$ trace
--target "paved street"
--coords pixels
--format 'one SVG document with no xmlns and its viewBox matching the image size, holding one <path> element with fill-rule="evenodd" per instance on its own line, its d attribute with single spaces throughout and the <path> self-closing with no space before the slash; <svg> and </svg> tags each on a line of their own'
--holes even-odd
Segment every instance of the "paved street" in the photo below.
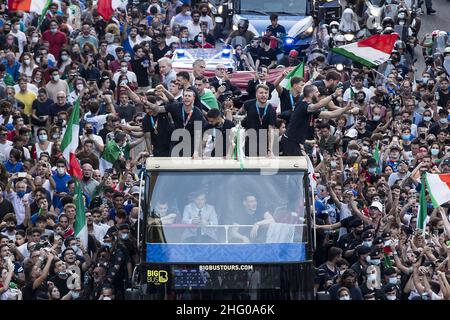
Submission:
<svg viewBox="0 0 450 320">
<path fill-rule="evenodd" d="M 425 34 L 433 31 L 434 30 L 439 30 L 450 31 L 450 21 L 449 17 L 450 7 L 450 0 L 433 0 L 433 8 L 438 12 L 434 15 L 428 15 L 424 14 L 420 16 L 422 21 L 421 29 L 419 35 L 419 39 L 422 39 Z M 416 53 L 418 57 L 417 66 L 417 72 L 421 73 L 424 68 L 424 61 L 422 55 L 421 47 L 417 45 L 416 49 Z M 425 9 L 424 5 L 423 7 L 424 11 Z"/>
</svg>

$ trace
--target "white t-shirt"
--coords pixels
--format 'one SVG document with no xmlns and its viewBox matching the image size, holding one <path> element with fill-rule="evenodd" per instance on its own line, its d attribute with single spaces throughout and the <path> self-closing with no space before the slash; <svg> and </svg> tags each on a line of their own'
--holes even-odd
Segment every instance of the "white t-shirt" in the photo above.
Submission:
<svg viewBox="0 0 450 320">
<path fill-rule="evenodd" d="M 3 162 L 8 160 L 9 159 L 9 155 L 10 148 L 12 145 L 13 144 L 12 141 L 7 140 L 5 143 L 0 143 L 0 161 Z M 8 148 L 9 150 L 7 153 Z"/>
<path fill-rule="evenodd" d="M 193 40 L 195 36 L 197 36 L 201 31 L 200 23 L 196 24 L 195 25 L 193 21 L 189 21 L 187 24 L 187 27 L 189 31 L 189 40 Z"/>
<path fill-rule="evenodd" d="M 96 131 L 97 133 L 101 130 L 102 130 L 104 125 L 106 122 L 107 115 L 103 115 L 91 116 L 91 112 L 90 111 L 85 114 L 84 119 L 87 122 L 91 123 Z"/>
<path fill-rule="evenodd" d="M 173 43 L 179 43 L 180 41 L 181 40 L 177 37 L 172 35 L 170 38 L 166 38 L 166 45 L 169 46 Z"/>
<path fill-rule="evenodd" d="M 343 95 L 343 100 L 344 102 L 348 102 L 350 99 L 351 88 L 352 89 L 353 89 L 355 96 L 358 92 L 362 91 L 364 92 L 366 96 L 365 101 L 367 104 L 372 96 L 372 91 L 369 89 L 365 87 L 364 86 L 361 90 L 357 90 L 355 87 L 351 87 L 346 90 Z"/>
<path fill-rule="evenodd" d="M 23 53 L 24 45 L 27 41 L 27 39 L 25 33 L 21 31 L 17 31 L 16 33 L 13 33 L 11 29 L 11 31 L 10 34 L 17 38 L 18 42 L 18 47 L 20 55 L 21 54 Z"/>
<path fill-rule="evenodd" d="M 208 24 L 208 31 L 213 29 L 214 23 L 213 24 L 213 19 L 208 15 L 204 16 L 200 16 L 200 22 L 207 22 Z"/>
<path fill-rule="evenodd" d="M 129 81 L 132 82 L 137 83 L 137 78 L 135 73 L 130 71 L 127 71 L 126 75 Z M 113 81 L 118 85 L 118 81 L 121 74 L 122 74 L 120 70 L 119 72 L 116 72 L 113 77 Z"/>
<path fill-rule="evenodd" d="M 92 134 L 92 139 L 100 145 L 104 146 L 104 145 L 103 141 L 101 137 L 95 134 Z M 100 158 L 100 152 L 97 148 L 95 144 L 94 143 L 94 148 L 92 152 L 98 157 Z M 84 144 L 84 141 L 89 139 L 87 136 L 83 135 L 81 135 L 80 138 L 81 143 Z"/>
</svg>

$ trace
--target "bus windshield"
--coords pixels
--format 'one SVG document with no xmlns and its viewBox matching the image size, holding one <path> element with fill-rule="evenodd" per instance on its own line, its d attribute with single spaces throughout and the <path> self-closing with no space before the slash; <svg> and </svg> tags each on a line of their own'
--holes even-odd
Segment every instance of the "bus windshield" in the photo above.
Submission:
<svg viewBox="0 0 450 320">
<path fill-rule="evenodd" d="M 288 0 L 270 1 L 250 0 L 241 1 L 241 11 L 254 11 L 256 7 L 258 11 L 268 13 L 276 13 L 290 15 L 304 15 L 306 11 L 306 0 Z"/>
<path fill-rule="evenodd" d="M 261 263 L 274 262 L 297 262 L 305 257 L 305 245 L 308 241 L 308 232 L 305 210 L 305 200 L 302 171 L 279 172 L 271 175 L 263 175 L 259 172 L 240 171 L 234 172 L 205 172 L 164 172 L 152 173 L 149 198 L 150 202 L 147 223 L 146 237 L 147 241 L 147 262 L 190 263 L 208 262 L 212 263 L 245 262 Z M 239 249 L 229 250 L 232 245 Z"/>
</svg>

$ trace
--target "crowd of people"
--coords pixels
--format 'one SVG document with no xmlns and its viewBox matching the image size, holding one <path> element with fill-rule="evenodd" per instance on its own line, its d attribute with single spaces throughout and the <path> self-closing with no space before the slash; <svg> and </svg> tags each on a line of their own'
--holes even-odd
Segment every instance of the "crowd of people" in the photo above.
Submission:
<svg viewBox="0 0 450 320">
<path fill-rule="evenodd" d="M 301 57 L 299 50 L 284 51 L 282 37 L 286 31 L 276 14 L 271 15 L 264 37 L 249 32 L 249 21 L 240 21 L 237 30 L 220 40 L 217 36 L 215 21 L 207 1 L 162 0 L 128 1 L 126 9 L 117 9 L 109 20 L 103 18 L 90 0 L 62 0 L 53 2 L 44 16 L 22 11 L 9 12 L 5 1 L 0 1 L 0 218 L 0 300 L 101 300 L 124 299 L 126 290 L 131 287 L 133 267 L 139 262 L 140 250 L 137 244 L 140 194 L 138 173 L 148 156 L 231 157 L 229 144 L 216 145 L 216 141 L 229 141 L 230 130 L 238 124 L 246 130 L 255 130 L 259 139 L 268 138 L 254 150 L 247 146 L 244 153 L 267 157 L 288 156 L 309 156 L 316 171 L 315 212 L 317 239 L 314 261 L 316 267 L 315 290 L 318 296 L 338 300 L 450 300 L 450 215 L 446 206 L 434 210 L 428 197 L 426 228 L 422 230 L 416 228 L 422 173 L 450 173 L 450 115 L 449 68 L 450 49 L 447 32 L 437 31 L 419 38 L 398 40 L 389 60 L 375 71 L 329 50 L 349 42 L 343 34 L 362 29 L 367 18 L 362 10 L 346 8 L 341 20 L 316 26 L 306 58 Z M 232 45 L 238 71 L 253 71 L 255 75 L 245 88 L 238 88 L 224 65 L 217 65 L 211 78 L 206 76 L 206 61 L 195 60 L 190 71 L 173 69 L 171 58 L 177 48 L 214 48 L 217 43 Z M 68 160 L 63 155 L 63 141 L 74 107 L 80 103 L 80 129 L 76 157 L 82 171 L 81 185 L 88 236 L 87 245 L 75 234 L 76 182 L 68 172 Z M 189 133 L 188 148 L 177 149 L 171 134 L 177 130 Z M 304 75 L 289 78 L 289 90 L 283 83 L 286 75 L 304 59 Z M 381 22 L 379 33 L 392 33 L 397 16 Z M 284 70 L 272 83 L 268 80 L 271 72 L 280 67 Z M 414 74 L 417 59 L 425 59 L 425 69 Z M 424 56 L 416 56 L 413 49 L 420 42 L 424 47 Z M 279 98 L 278 107 L 268 103 L 275 92 Z M 433 14 L 431 1 L 427 2 L 428 13 Z"/>
</svg>

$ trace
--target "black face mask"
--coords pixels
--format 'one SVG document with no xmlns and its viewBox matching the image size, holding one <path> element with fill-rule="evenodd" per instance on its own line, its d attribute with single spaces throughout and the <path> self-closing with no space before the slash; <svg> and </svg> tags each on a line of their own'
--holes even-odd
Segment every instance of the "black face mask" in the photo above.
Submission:
<svg viewBox="0 0 450 320">
<path fill-rule="evenodd" d="M 363 103 L 365 101 L 364 98 L 362 99 L 358 99 L 357 102 L 359 103 Z"/>
<path fill-rule="evenodd" d="M 202 12 L 204 11 L 201 12 L 202 16 L 206 16 L 207 14 L 207 12 Z"/>
<path fill-rule="evenodd" d="M 92 134 L 93 133 L 93 129 L 89 128 L 90 129 L 85 129 L 87 135 L 88 134 Z"/>
<path fill-rule="evenodd" d="M 6 229 L 7 231 L 11 232 L 15 230 L 17 228 L 14 226 L 7 226 Z"/>
<path fill-rule="evenodd" d="M 355 232 L 354 230 L 355 234 L 360 235 L 363 233 L 363 230 L 355 230 Z"/>
<path fill-rule="evenodd" d="M 425 139 L 426 138 L 426 134 L 424 133 L 420 133 L 419 135 L 420 139 Z"/>
</svg>

